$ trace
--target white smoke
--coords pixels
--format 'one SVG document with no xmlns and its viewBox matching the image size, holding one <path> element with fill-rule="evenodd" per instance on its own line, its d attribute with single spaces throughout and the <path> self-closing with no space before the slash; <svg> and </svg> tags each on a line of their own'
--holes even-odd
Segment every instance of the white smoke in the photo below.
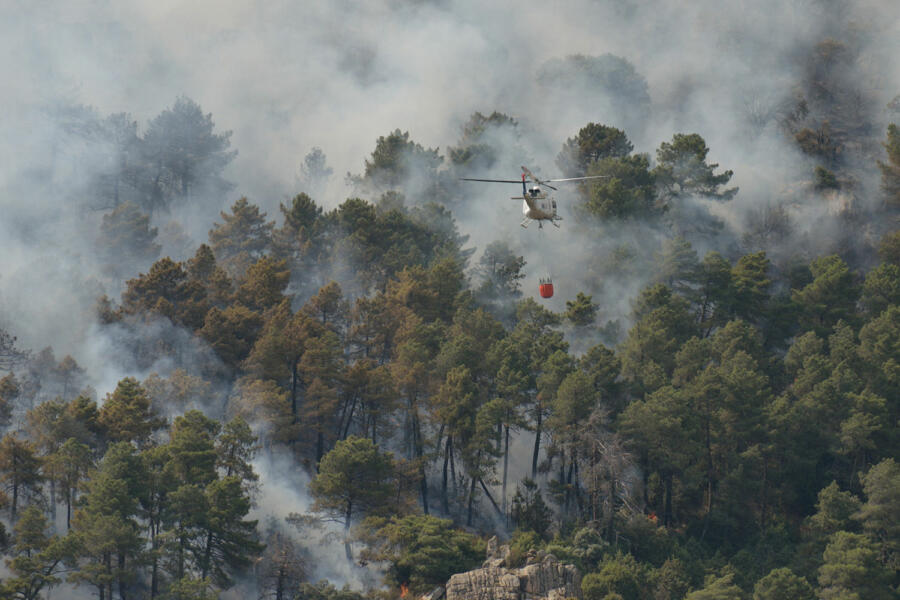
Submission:
<svg viewBox="0 0 900 600">
<path fill-rule="evenodd" d="M 786 186 L 811 177 L 812 164 L 778 126 L 776 113 L 803 79 L 811 46 L 830 36 L 856 43 L 854 82 L 874 98 L 874 137 L 881 140 L 887 122 L 898 117 L 883 107 L 900 92 L 898 3 L 891 0 L 863 0 L 848 4 L 833 0 L 568 1 L 563 3 L 479 2 L 472 0 L 392 0 L 320 3 L 225 1 L 10 0 L 0 5 L 0 115 L 0 324 L 30 350 L 52 345 L 58 357 L 69 353 L 84 366 L 101 398 L 126 374 L 139 377 L 178 366 L 158 363 L 145 370 L 120 352 L 119 330 L 97 327 L 94 303 L 102 293 L 117 299 L 124 283 L 105 272 L 94 247 L 100 214 L 82 210 L 86 199 L 78 194 L 107 158 L 67 129 L 60 112 L 91 106 L 99 115 L 129 112 L 142 132 L 151 118 L 185 94 L 213 115 L 218 132 L 232 130 L 231 145 L 240 152 L 224 175 L 238 187 L 206 208 L 174 214 L 195 245 L 205 240 L 217 212 L 244 194 L 275 218 L 278 204 L 297 192 L 297 174 L 310 147 L 321 147 L 334 171 L 317 202 L 332 209 L 350 194 L 343 175 L 361 173 L 377 138 L 399 128 L 425 147 L 447 148 L 458 142 L 461 124 L 474 112 L 500 111 L 518 119 L 524 148 L 538 174 L 554 176 L 554 160 L 563 142 L 591 121 L 625 128 L 637 151 L 651 153 L 675 133 L 701 133 L 711 150 L 709 160 L 735 172 L 733 183 L 742 189 L 732 204 L 711 207 L 730 226 L 740 229 L 744 213 L 782 198 Z M 667 232 L 635 224 L 601 226 L 587 236 L 576 232 L 572 192 L 559 192 L 563 229 L 521 230 L 519 203 L 506 199 L 517 190 L 474 185 L 459 189 L 466 202 L 457 209 L 461 230 L 478 249 L 503 236 L 528 260 L 523 292 L 531 296 L 539 278 L 553 274 L 558 294 L 547 306 L 558 311 L 579 291 L 594 293 L 604 319 L 627 318 L 631 301 L 649 278 L 652 265 L 642 264 L 609 281 L 601 281 L 585 266 L 624 247 L 643 248 L 650 256 Z M 609 53 L 627 60 L 646 81 L 650 103 L 641 119 L 601 89 L 582 96 L 562 87 L 541 86 L 536 77 L 546 62 L 575 54 L 599 56 Z M 255 463 L 262 477 L 258 516 L 307 510 L 307 475 L 286 457 L 270 457 Z M 320 549 L 316 575 L 362 586 L 366 576 L 346 563 L 339 545 Z M 818 236 L 823 210 L 799 206 L 792 209 L 801 230 Z M 521 155 L 511 149 L 492 172 L 472 175 L 516 179 Z M 527 466 L 514 461 L 509 482 L 514 480 Z M 877 181 L 864 188 L 874 199 Z M 166 252 L 180 252 L 173 238 Z M 157 216 L 160 229 L 170 217 Z"/>
</svg>

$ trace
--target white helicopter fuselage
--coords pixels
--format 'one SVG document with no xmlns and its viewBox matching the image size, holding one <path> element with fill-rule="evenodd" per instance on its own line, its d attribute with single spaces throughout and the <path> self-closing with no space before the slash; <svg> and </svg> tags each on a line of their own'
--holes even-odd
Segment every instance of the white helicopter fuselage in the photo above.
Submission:
<svg viewBox="0 0 900 600">
<path fill-rule="evenodd" d="M 562 219 L 557 213 L 557 205 L 555 200 L 545 194 L 538 188 L 533 188 L 526 191 L 525 195 L 517 198 L 523 200 L 522 207 L 523 215 L 528 219 L 536 220 L 540 222 L 545 220 L 554 222 Z"/>
</svg>

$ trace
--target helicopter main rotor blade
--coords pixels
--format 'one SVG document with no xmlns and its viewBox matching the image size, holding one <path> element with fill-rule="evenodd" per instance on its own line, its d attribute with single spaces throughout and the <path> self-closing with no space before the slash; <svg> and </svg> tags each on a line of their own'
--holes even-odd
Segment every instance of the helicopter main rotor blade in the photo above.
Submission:
<svg viewBox="0 0 900 600">
<path fill-rule="evenodd" d="M 466 178 L 460 178 L 460 180 L 482 182 L 492 182 L 511 183 L 520 184 L 523 182 L 520 180 L 504 180 L 488 179 Z"/>
<path fill-rule="evenodd" d="M 540 180 L 535 177 L 534 179 L 536 184 L 540 186 L 546 187 L 558 191 L 557 188 L 546 182 L 549 180 Z M 550 180 L 548 181 L 552 181 L 554 180 Z"/>
<path fill-rule="evenodd" d="M 525 175 L 530 178 L 539 186 L 544 186 L 554 190 L 559 191 L 555 187 L 548 184 L 544 181 L 536 177 L 529 169 L 522 165 L 522 170 Z"/>
<path fill-rule="evenodd" d="M 611 176 L 587 176 L 583 177 L 568 178 L 558 179 L 551 179 L 546 181 L 554 182 L 558 182 L 579 181 L 593 179 L 604 178 L 608 178 Z"/>
</svg>

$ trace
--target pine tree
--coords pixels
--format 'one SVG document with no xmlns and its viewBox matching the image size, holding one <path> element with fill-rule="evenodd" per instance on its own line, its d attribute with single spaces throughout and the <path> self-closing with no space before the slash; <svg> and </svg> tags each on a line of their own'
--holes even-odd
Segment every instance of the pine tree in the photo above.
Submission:
<svg viewBox="0 0 900 600">
<path fill-rule="evenodd" d="M 201 578 L 209 577 L 220 587 L 229 587 L 236 574 L 247 568 L 265 547 L 257 539 L 256 526 L 258 521 L 245 519 L 251 508 L 250 498 L 243 488 L 241 480 L 236 476 L 226 476 L 211 483 L 205 488 L 207 510 L 203 516 L 205 538 L 202 542 L 202 556 L 198 556 Z"/>
<path fill-rule="evenodd" d="M 98 414 L 98 422 L 105 430 L 107 439 L 114 442 L 134 442 L 140 446 L 148 443 L 152 433 L 165 425 L 165 420 L 156 416 L 151 406 L 150 396 L 137 380 L 132 377 L 128 377 L 119 381 L 115 390 L 107 396 Z"/>
<path fill-rule="evenodd" d="M 88 483 L 83 505 L 75 514 L 72 530 L 78 546 L 78 565 L 69 576 L 72 581 L 89 583 L 97 588 L 101 598 L 112 599 L 114 587 L 118 589 L 119 597 L 126 597 L 129 587 L 137 578 L 138 558 L 143 547 L 142 528 L 138 520 L 139 499 L 145 490 L 146 477 L 141 460 L 130 442 L 118 442 L 109 447 L 97 471 Z"/>
<path fill-rule="evenodd" d="M 392 454 L 382 452 L 368 439 L 352 436 L 336 443 L 333 449 L 322 458 L 318 473 L 310 483 L 310 492 L 314 500 L 312 512 L 322 513 L 325 517 L 342 523 L 345 530 L 345 548 L 348 559 L 352 557 L 348 535 L 353 518 L 359 515 L 378 514 L 386 509 L 393 490 L 394 464 Z"/>
<path fill-rule="evenodd" d="M 250 203 L 246 197 L 242 197 L 231 206 L 231 214 L 220 212 L 223 224 L 216 224 L 209 232 L 209 240 L 217 262 L 233 277 L 242 277 L 248 268 L 268 251 L 271 245 L 274 222 L 265 222 L 266 213 L 260 211 L 259 207 Z"/>
<path fill-rule="evenodd" d="M 90 447 L 73 438 L 68 438 L 59 449 L 47 457 L 47 471 L 54 480 L 64 499 L 66 507 L 66 526 L 68 529 L 71 525 L 72 510 L 79 493 L 84 489 L 89 470 L 93 465 Z"/>
<path fill-rule="evenodd" d="M 819 585 L 818 596 L 824 600 L 840 600 L 846 598 L 864 598 L 868 600 L 887 600 L 894 597 L 889 585 L 890 573 L 879 563 L 878 553 L 873 543 L 863 535 L 840 531 L 832 536 L 823 555 L 824 564 L 819 569 L 818 581 Z"/>
<path fill-rule="evenodd" d="M 684 196 L 697 195 L 723 201 L 732 199 L 738 193 L 738 188 L 719 189 L 730 181 L 734 171 L 727 170 L 717 175 L 713 173 L 719 164 L 710 164 L 705 161 L 709 151 L 704 139 L 700 135 L 695 134 L 675 134 L 671 143 L 663 142 L 657 152 L 658 165 L 654 170 L 656 181 L 663 191 L 663 196 L 668 199 Z"/>
<path fill-rule="evenodd" d="M 39 600 L 44 590 L 62 581 L 60 576 L 64 570 L 63 561 L 70 560 L 73 554 L 73 539 L 69 537 L 50 536 L 46 533 L 50 525 L 40 509 L 30 504 L 21 514 L 15 525 L 11 558 L 5 561 L 13 575 L 0 584 L 0 595 L 11 600 Z"/>
<path fill-rule="evenodd" d="M 140 211 L 139 207 L 131 203 L 122 203 L 103 218 L 97 243 L 110 270 L 116 277 L 124 277 L 133 267 L 141 267 L 154 261 L 159 254 L 161 246 L 155 242 L 159 230 L 150 227 L 150 218 Z"/>
<path fill-rule="evenodd" d="M 148 175 L 152 181 L 146 202 L 149 210 L 168 210 L 176 202 L 186 203 L 201 191 L 219 194 L 226 192 L 233 187 L 221 177 L 221 172 L 236 155 L 237 151 L 228 151 L 231 132 L 214 133 L 214 124 L 211 113 L 204 114 L 200 106 L 189 98 L 182 96 L 176 99 L 175 103 L 151 120 L 142 139 L 141 150 L 150 171 Z"/>
<path fill-rule="evenodd" d="M 10 521 L 15 522 L 18 507 L 23 497 L 39 492 L 39 486 L 44 478 L 41 470 L 42 466 L 42 461 L 35 447 L 31 442 L 21 439 L 14 433 L 7 433 L 0 441 L 0 484 L 10 498 Z"/>
<path fill-rule="evenodd" d="M 590 165 L 598 160 L 606 158 L 622 158 L 628 156 L 633 149 L 633 145 L 628 139 L 624 132 L 613 127 L 594 123 L 589 123 L 584 127 L 580 129 L 577 136 L 567 139 L 556 159 L 556 164 L 562 172 L 564 177 L 584 177 Z"/>
</svg>

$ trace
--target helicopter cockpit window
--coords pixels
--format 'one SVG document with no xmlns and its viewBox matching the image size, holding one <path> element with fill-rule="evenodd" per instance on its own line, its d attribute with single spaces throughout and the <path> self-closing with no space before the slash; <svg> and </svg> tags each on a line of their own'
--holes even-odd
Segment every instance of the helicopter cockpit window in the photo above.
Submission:
<svg viewBox="0 0 900 600">
<path fill-rule="evenodd" d="M 557 209 L 557 204 L 555 200 L 552 200 L 551 203 L 552 207 L 554 210 Z"/>
<path fill-rule="evenodd" d="M 537 196 L 539 192 L 539 188 L 533 188 L 529 190 L 530 194 L 532 197 L 536 197 Z"/>
</svg>

